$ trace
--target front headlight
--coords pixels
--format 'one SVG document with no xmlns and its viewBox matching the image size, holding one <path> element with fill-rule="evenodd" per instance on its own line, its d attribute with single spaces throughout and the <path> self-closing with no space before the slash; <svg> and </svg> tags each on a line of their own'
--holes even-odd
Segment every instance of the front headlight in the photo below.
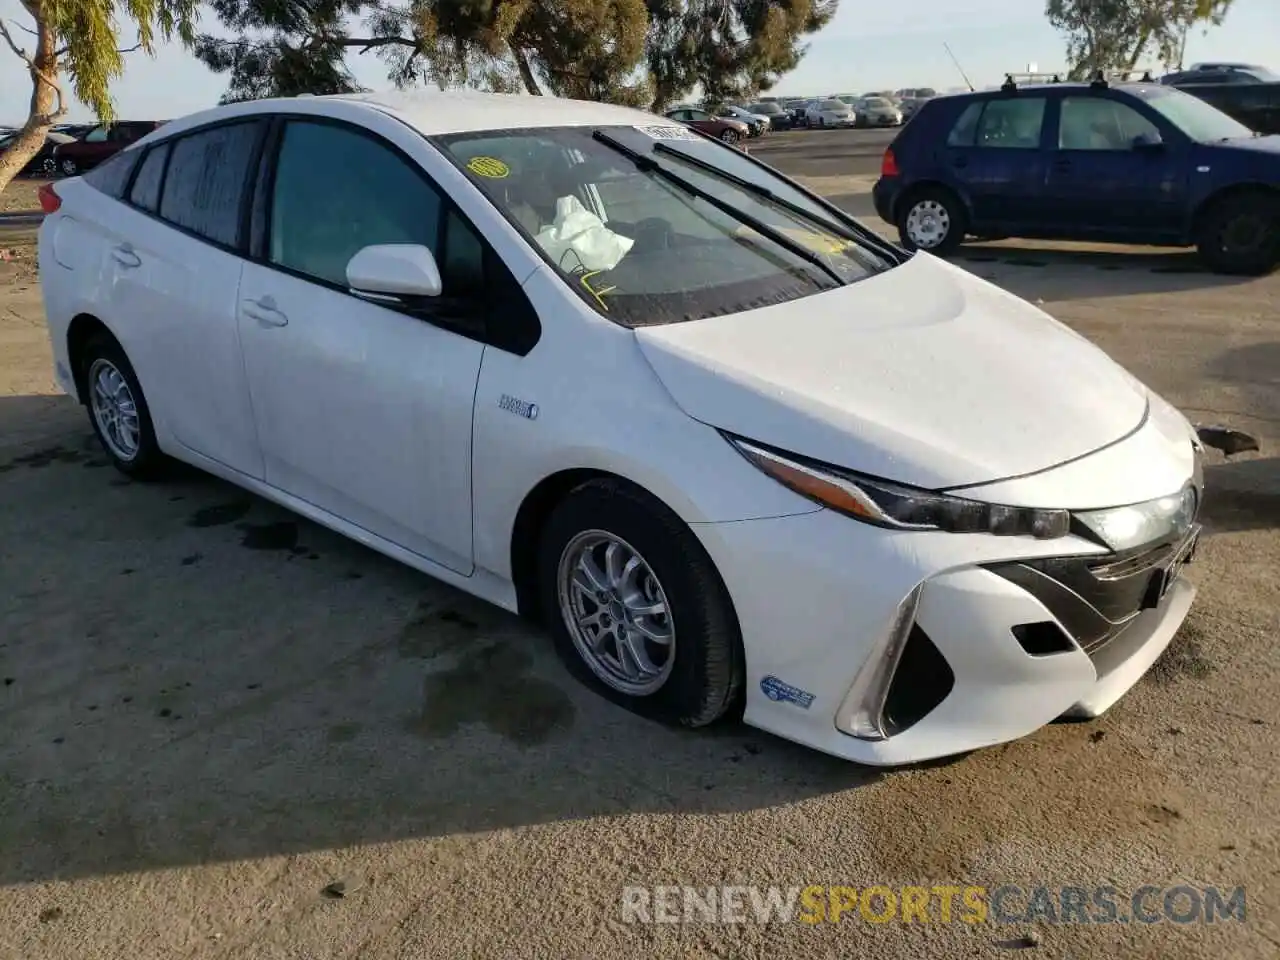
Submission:
<svg viewBox="0 0 1280 960">
<path fill-rule="evenodd" d="M 999 536 L 1030 536 L 1041 540 L 1065 537 L 1070 531 L 1070 514 L 1065 510 L 1029 508 L 991 504 L 888 482 L 772 450 L 726 433 L 725 437 L 752 464 L 787 487 L 816 502 L 858 520 L 883 527 L 904 530 L 980 533 Z"/>
<path fill-rule="evenodd" d="M 1123 552 L 1175 536 L 1182 536 L 1190 530 L 1198 511 L 1198 495 L 1193 485 L 1189 484 L 1178 493 L 1142 503 L 1101 510 L 1076 512 L 1076 519 L 1099 540 L 1116 552 Z"/>
</svg>

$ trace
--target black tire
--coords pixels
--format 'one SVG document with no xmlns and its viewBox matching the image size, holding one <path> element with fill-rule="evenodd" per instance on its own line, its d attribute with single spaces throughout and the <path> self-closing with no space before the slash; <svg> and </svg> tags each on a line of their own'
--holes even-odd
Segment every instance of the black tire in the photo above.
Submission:
<svg viewBox="0 0 1280 960">
<path fill-rule="evenodd" d="M 1280 264 L 1280 195 L 1251 192 L 1235 194 L 1214 202 L 1200 218 L 1195 240 L 1200 257 L 1215 272 L 1232 275 L 1257 276 L 1269 273 Z"/>
<path fill-rule="evenodd" d="M 80 172 L 78 163 L 72 158 L 64 158 L 58 161 L 58 171 L 63 175 L 68 177 L 77 175 Z"/>
<path fill-rule="evenodd" d="M 667 723 L 693 727 L 705 726 L 722 717 L 738 702 L 744 673 L 741 635 L 728 593 L 708 554 L 683 521 L 656 499 L 623 481 L 598 478 L 576 488 L 554 509 L 540 535 L 538 569 L 541 604 L 558 652 L 572 674 L 606 698 L 638 714 Z M 630 544 L 661 584 L 674 629 L 674 663 L 666 680 L 653 692 L 640 696 L 628 694 L 606 683 L 579 652 L 559 601 L 558 578 L 562 556 L 575 538 L 586 531 L 603 531 Z"/>
<path fill-rule="evenodd" d="M 740 136 L 736 130 L 727 127 L 721 134 L 719 139 L 723 142 L 730 145 L 736 144 L 739 140 Z"/>
<path fill-rule="evenodd" d="M 170 463 L 158 446 L 148 406 L 139 380 L 123 348 L 110 335 L 99 333 L 90 339 L 81 358 L 81 381 L 83 385 L 84 401 L 92 428 L 107 457 L 117 469 L 129 477 L 140 480 L 163 478 Z M 126 384 L 136 412 L 138 437 L 136 453 L 130 457 L 121 454 L 117 446 L 105 433 L 95 409 L 93 376 L 99 360 L 118 371 Z"/>
<path fill-rule="evenodd" d="M 948 189 L 940 187 L 922 187 L 907 194 L 900 201 L 897 222 L 901 246 L 910 251 L 921 249 L 939 256 L 945 256 L 955 251 L 963 241 L 967 230 L 967 216 L 963 205 L 957 196 Z M 908 227 L 912 211 L 921 204 L 931 204 L 945 212 L 946 231 L 938 242 L 923 246 L 912 240 Z"/>
</svg>

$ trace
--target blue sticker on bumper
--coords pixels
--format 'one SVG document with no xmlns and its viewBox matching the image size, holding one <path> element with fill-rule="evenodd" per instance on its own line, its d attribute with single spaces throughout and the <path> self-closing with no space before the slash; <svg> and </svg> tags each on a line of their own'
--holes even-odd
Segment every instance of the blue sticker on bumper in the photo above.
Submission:
<svg viewBox="0 0 1280 960">
<path fill-rule="evenodd" d="M 790 702 L 804 709 L 809 709 L 814 700 L 814 695 L 788 684 L 773 676 L 766 676 L 760 683 L 761 691 L 771 700 L 777 702 Z"/>
</svg>

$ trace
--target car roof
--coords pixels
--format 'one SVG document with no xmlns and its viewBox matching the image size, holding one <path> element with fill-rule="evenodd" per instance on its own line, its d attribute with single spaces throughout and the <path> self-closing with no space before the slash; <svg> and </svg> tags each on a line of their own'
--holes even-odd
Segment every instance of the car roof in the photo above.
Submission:
<svg viewBox="0 0 1280 960">
<path fill-rule="evenodd" d="M 391 92 L 346 94 L 307 98 L 313 100 L 339 100 L 363 104 L 382 112 L 392 114 L 428 136 L 500 129 L 520 129 L 554 126 L 593 126 L 624 125 L 652 121 L 654 115 L 636 109 L 591 101 L 583 101 L 523 94 L 496 94 L 464 91 L 456 92 L 390 91 Z"/>
</svg>

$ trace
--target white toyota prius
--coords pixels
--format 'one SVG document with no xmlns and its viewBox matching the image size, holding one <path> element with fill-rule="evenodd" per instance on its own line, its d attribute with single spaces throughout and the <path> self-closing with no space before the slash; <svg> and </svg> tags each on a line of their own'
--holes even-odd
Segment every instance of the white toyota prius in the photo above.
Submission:
<svg viewBox="0 0 1280 960">
<path fill-rule="evenodd" d="M 158 476 L 168 457 L 188 462 L 499 606 L 544 620 L 571 670 L 608 697 L 649 716 L 694 727 L 740 711 L 747 723 L 847 759 L 880 766 L 910 763 L 1019 738 L 1056 718 L 1104 712 L 1153 664 L 1187 614 L 1195 589 L 1179 572 L 1197 547 L 1202 451 L 1189 421 L 1088 342 L 1031 305 L 923 252 L 910 256 L 751 156 L 649 114 L 610 105 L 525 97 L 396 94 L 278 99 L 224 106 L 171 122 L 90 173 L 45 187 L 38 259 L 58 382 L 83 404 L 107 454 L 129 475 Z"/>
</svg>

